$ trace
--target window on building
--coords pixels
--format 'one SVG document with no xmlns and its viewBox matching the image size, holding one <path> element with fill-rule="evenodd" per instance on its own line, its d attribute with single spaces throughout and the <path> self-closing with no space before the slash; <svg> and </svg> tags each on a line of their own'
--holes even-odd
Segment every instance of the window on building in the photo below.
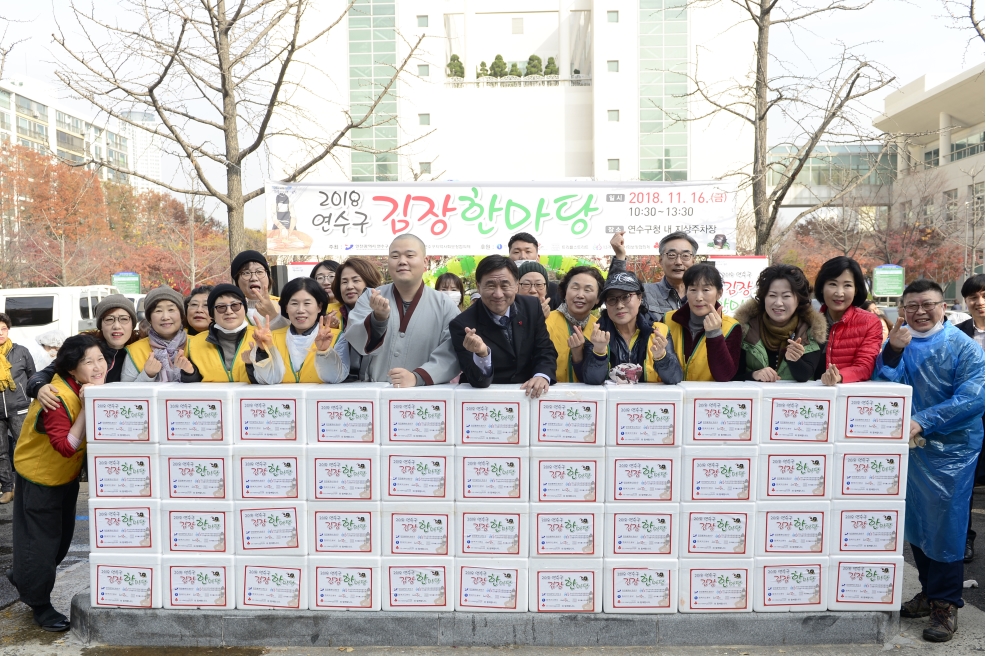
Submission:
<svg viewBox="0 0 986 656">
<path fill-rule="evenodd" d="M 914 217 L 912 207 L 912 201 L 903 201 L 899 206 L 900 216 L 902 220 L 907 221 L 912 220 Z"/>
<path fill-rule="evenodd" d="M 0 129 L 10 131 L 12 128 L 11 120 L 10 119 L 10 115 L 4 112 L 0 112 Z"/>
<path fill-rule="evenodd" d="M 425 64 L 419 64 L 417 67 L 418 75 L 421 77 L 428 77 L 430 74 L 430 69 L 429 65 Z"/>
<path fill-rule="evenodd" d="M 74 164 L 80 164 L 86 160 L 80 155 L 63 150 L 59 148 L 57 151 L 57 156 L 62 159 L 70 162 Z"/>
<path fill-rule="evenodd" d="M 954 189 L 943 192 L 943 197 L 944 217 L 946 221 L 953 221 L 957 218 L 958 208 L 958 189 Z"/>
<path fill-rule="evenodd" d="M 950 160 L 955 161 L 963 159 L 979 153 L 984 152 L 984 148 L 986 140 L 986 132 L 971 135 L 961 140 L 951 143 L 951 155 Z"/>
<path fill-rule="evenodd" d="M 619 11 L 607 11 L 607 21 L 610 23 L 619 23 Z"/>
<path fill-rule="evenodd" d="M 47 126 L 43 124 L 26 118 L 22 116 L 17 116 L 17 132 L 20 136 L 47 143 L 48 137 Z"/>
<path fill-rule="evenodd" d="M 613 171 L 620 171 L 620 159 L 607 159 L 607 166 L 608 170 Z"/>
<path fill-rule="evenodd" d="M 607 117 L 609 122 L 620 122 L 620 110 L 607 110 Z"/>
<path fill-rule="evenodd" d="M 933 197 L 929 196 L 921 199 L 921 216 L 924 221 L 930 223 L 934 220 L 936 211 L 936 209 Z"/>
<path fill-rule="evenodd" d="M 7 109 L 11 109 L 10 97 L 11 99 L 11 92 L 1 89 L 0 90 L 0 107 Z"/>
<path fill-rule="evenodd" d="M 432 162 L 419 162 L 419 166 L 420 174 L 424 175 L 428 174 L 429 176 L 432 172 Z"/>
<path fill-rule="evenodd" d="M 18 94 L 16 97 L 16 106 L 17 112 L 26 116 L 37 118 L 47 122 L 48 118 L 48 108 L 44 105 L 31 100 Z"/>
<path fill-rule="evenodd" d="M 608 60 L 607 63 L 607 68 L 608 72 L 614 73 L 619 72 L 619 60 Z"/>
<path fill-rule="evenodd" d="M 53 323 L 54 296 L 7 296 L 4 311 L 11 319 L 13 327 L 44 326 Z"/>
<path fill-rule="evenodd" d="M 968 191 L 970 207 L 972 212 L 972 219 L 975 221 L 983 221 L 984 217 L 984 188 L 984 183 L 980 182 L 968 186 Z"/>
<path fill-rule="evenodd" d="M 429 27 L 429 19 L 428 15 L 417 15 L 417 26 L 423 28 Z"/>
<path fill-rule="evenodd" d="M 524 34 L 524 25 L 522 17 L 515 17 L 511 19 L 512 34 Z"/>
<path fill-rule="evenodd" d="M 426 114 L 418 114 L 419 121 L 419 125 L 428 126 L 430 125 L 430 114 L 424 113 Z"/>
<path fill-rule="evenodd" d="M 84 140 L 80 137 L 64 132 L 61 130 L 56 130 L 56 140 L 58 148 L 74 151 L 80 153 L 84 153 Z"/>
<path fill-rule="evenodd" d="M 924 152 L 924 161 L 925 167 L 935 167 L 939 166 L 939 149 L 935 147 L 935 149 Z"/>
</svg>

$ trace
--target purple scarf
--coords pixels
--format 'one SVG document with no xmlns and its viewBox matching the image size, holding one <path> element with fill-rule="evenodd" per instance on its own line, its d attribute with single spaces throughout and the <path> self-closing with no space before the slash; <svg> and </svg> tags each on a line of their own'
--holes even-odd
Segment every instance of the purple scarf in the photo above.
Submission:
<svg viewBox="0 0 986 656">
<path fill-rule="evenodd" d="M 171 382 L 180 380 L 181 370 L 173 364 L 177 354 L 183 351 L 186 343 L 187 335 L 183 328 L 167 343 L 151 328 L 149 332 L 149 343 L 155 357 L 163 365 L 158 377 L 160 382 Z"/>
</svg>

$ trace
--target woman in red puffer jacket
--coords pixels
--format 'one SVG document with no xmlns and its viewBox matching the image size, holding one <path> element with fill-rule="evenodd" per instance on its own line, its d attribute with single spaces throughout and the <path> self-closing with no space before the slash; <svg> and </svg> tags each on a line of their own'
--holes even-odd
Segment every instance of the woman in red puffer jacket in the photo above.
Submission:
<svg viewBox="0 0 986 656">
<path fill-rule="evenodd" d="M 854 260 L 843 255 L 825 262 L 817 275 L 814 287 L 815 296 L 822 305 L 820 310 L 829 324 L 829 333 L 824 359 L 820 361 L 820 370 L 817 377 L 826 385 L 857 382 L 870 380 L 883 339 L 880 317 L 862 309 L 867 297 L 866 283 L 859 264 Z"/>
</svg>

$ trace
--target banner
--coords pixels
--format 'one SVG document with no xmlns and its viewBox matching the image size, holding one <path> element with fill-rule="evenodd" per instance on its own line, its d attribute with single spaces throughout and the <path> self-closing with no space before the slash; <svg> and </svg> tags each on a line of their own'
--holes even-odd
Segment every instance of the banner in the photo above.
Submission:
<svg viewBox="0 0 986 656">
<path fill-rule="evenodd" d="M 650 183 L 637 182 L 491 183 L 442 182 L 412 183 L 278 184 L 269 181 L 266 186 L 267 212 L 267 255 L 386 255 L 389 244 L 398 234 L 413 233 L 425 242 L 429 255 L 508 253 L 507 241 L 516 232 L 531 232 L 539 241 L 541 255 L 610 255 L 609 242 L 615 232 L 624 231 L 628 255 L 656 255 L 660 239 L 671 232 L 686 231 L 700 243 L 700 253 L 735 253 L 736 229 L 736 193 L 733 185 L 714 182 Z"/>
<path fill-rule="evenodd" d="M 725 313 L 731 316 L 736 312 L 743 303 L 755 297 L 757 279 L 762 271 L 769 265 L 767 256 L 734 256 L 712 255 L 708 260 L 714 263 L 722 278 L 724 285 L 723 296 L 721 302 Z"/>
</svg>

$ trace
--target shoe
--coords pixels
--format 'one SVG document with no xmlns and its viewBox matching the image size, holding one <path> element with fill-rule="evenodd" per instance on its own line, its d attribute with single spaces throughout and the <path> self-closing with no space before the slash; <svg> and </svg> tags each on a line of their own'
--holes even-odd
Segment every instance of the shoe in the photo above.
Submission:
<svg viewBox="0 0 986 656">
<path fill-rule="evenodd" d="M 49 604 L 47 606 L 34 609 L 34 622 L 45 631 L 52 632 L 63 632 L 69 630 L 70 626 L 70 622 L 68 618 L 56 610 Z"/>
<path fill-rule="evenodd" d="M 0 504 L 7 504 L 13 501 L 14 497 L 14 492 L 15 491 L 11 490 L 0 494 Z M 968 545 L 967 548 L 968 551 Z"/>
<path fill-rule="evenodd" d="M 919 592 L 915 597 L 901 605 L 900 616 L 904 618 L 919 618 L 929 616 L 931 612 L 931 608 L 927 598 L 924 592 Z"/>
<path fill-rule="evenodd" d="M 973 562 L 975 558 L 975 535 L 974 533 L 967 537 L 964 554 L 963 562 L 967 564 Z M 0 503 L 2 503 L 2 498 L 0 498 Z"/>
<path fill-rule="evenodd" d="M 930 642 L 945 642 L 950 641 L 957 630 L 957 606 L 943 601 L 934 600 L 930 602 L 931 606 L 930 621 L 929 627 L 923 631 L 923 638 Z"/>
</svg>

